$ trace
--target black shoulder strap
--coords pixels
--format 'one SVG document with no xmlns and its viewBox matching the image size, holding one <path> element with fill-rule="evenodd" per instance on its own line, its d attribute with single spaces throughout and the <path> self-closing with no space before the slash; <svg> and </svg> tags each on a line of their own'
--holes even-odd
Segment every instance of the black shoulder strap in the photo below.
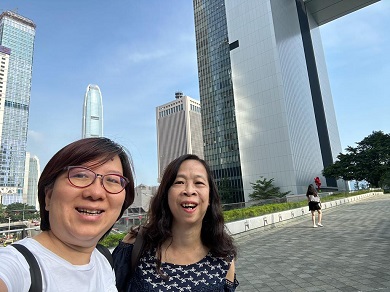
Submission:
<svg viewBox="0 0 390 292">
<path fill-rule="evenodd" d="M 143 240 L 143 228 L 142 224 L 139 228 L 137 236 L 135 241 L 134 244 L 131 256 L 131 267 L 129 272 L 129 276 L 130 278 L 135 271 L 139 261 L 141 254 L 143 246 L 144 241 Z"/>
<path fill-rule="evenodd" d="M 135 272 L 136 269 L 141 255 L 144 244 L 143 235 L 144 229 L 143 231 L 143 226 L 139 226 L 138 232 L 135 240 L 131 254 L 130 261 L 130 268 L 127 270 L 126 275 L 122 280 L 121 283 L 117 283 L 117 287 L 120 292 L 128 290 L 126 288 Z"/>
<path fill-rule="evenodd" d="M 113 258 L 111 252 L 104 246 L 100 244 L 97 244 L 96 248 L 106 257 L 110 264 L 112 268 L 114 267 Z"/>
<path fill-rule="evenodd" d="M 15 248 L 24 256 L 30 267 L 31 283 L 30 289 L 29 292 L 42 292 L 42 280 L 41 271 L 37 261 L 34 255 L 24 246 L 20 244 L 13 244 L 11 245 Z"/>
</svg>

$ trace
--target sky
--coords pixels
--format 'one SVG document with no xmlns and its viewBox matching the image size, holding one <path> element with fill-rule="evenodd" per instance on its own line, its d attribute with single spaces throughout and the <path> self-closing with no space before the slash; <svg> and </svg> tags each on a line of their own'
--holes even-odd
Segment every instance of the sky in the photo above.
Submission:
<svg viewBox="0 0 390 292">
<path fill-rule="evenodd" d="M 87 84 L 97 84 L 102 92 L 104 115 L 104 135 L 123 145 L 131 152 L 135 170 L 136 184 L 157 185 L 157 158 L 156 107 L 174 100 L 175 91 L 181 91 L 186 95 L 199 100 L 194 22 L 192 0 L 168 0 L 128 1 L 76 0 L 58 1 L 48 0 L 0 0 L 0 11 L 12 10 L 34 21 L 37 26 L 35 40 L 27 151 L 39 158 L 42 170 L 51 157 L 64 146 L 81 138 L 82 120 L 82 110 Z M 320 28 L 342 148 L 353 146 L 374 131 L 390 132 L 390 102 L 388 86 L 390 75 L 390 1 L 383 0 L 324 25 Z"/>
</svg>

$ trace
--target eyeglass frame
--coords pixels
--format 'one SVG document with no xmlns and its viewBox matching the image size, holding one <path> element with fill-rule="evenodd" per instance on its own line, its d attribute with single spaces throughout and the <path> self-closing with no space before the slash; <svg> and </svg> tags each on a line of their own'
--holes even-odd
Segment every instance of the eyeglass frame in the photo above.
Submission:
<svg viewBox="0 0 390 292">
<path fill-rule="evenodd" d="M 90 186 L 95 182 L 97 177 L 101 177 L 101 185 L 104 189 L 107 192 L 111 194 L 117 194 L 121 192 L 125 189 L 129 182 L 129 179 L 125 177 L 122 175 L 115 173 L 108 173 L 103 175 L 97 173 L 91 169 L 85 166 L 68 166 L 64 168 L 64 171 L 67 171 L 67 177 L 70 184 L 75 187 L 80 189 L 89 187 Z M 93 173 L 95 176 L 91 183 L 85 186 L 78 186 L 73 183 L 72 182 L 69 176 L 69 173 L 72 168 L 81 168 L 89 171 Z M 104 177 L 108 175 L 114 175 L 119 177 L 124 180 L 125 184 L 122 189 L 118 192 L 114 192 L 108 191 L 104 185 Z"/>
</svg>

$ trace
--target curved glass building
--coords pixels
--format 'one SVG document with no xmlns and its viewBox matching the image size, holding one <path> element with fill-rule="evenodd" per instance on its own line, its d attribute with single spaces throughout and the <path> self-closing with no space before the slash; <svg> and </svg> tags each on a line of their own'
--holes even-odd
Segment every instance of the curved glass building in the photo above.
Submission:
<svg viewBox="0 0 390 292">
<path fill-rule="evenodd" d="M 85 95 L 83 108 L 82 129 L 82 138 L 95 137 L 103 137 L 103 110 L 102 95 L 100 89 L 97 85 L 89 84 L 86 91 Z"/>
</svg>

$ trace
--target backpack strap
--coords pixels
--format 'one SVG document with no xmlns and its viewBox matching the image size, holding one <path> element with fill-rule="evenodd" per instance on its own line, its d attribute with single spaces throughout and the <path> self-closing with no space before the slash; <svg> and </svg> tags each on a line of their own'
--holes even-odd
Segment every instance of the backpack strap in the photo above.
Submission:
<svg viewBox="0 0 390 292">
<path fill-rule="evenodd" d="M 16 249 L 24 256 L 30 267 L 31 285 L 29 291 L 30 292 L 42 292 L 42 277 L 40 268 L 36 259 L 34 255 L 24 246 L 20 244 L 15 244 L 10 245 L 12 246 Z"/>
<path fill-rule="evenodd" d="M 140 225 L 136 239 L 134 243 L 134 244 L 131 256 L 131 265 L 130 270 L 128 274 L 128 279 L 132 278 L 131 277 L 134 273 L 138 264 L 144 244 L 143 235 L 143 227 L 144 226 Z"/>
<path fill-rule="evenodd" d="M 111 252 L 104 246 L 100 244 L 97 244 L 96 248 L 98 249 L 100 253 L 101 253 L 106 257 L 110 264 L 113 269 L 114 267 L 113 258 Z"/>
</svg>

